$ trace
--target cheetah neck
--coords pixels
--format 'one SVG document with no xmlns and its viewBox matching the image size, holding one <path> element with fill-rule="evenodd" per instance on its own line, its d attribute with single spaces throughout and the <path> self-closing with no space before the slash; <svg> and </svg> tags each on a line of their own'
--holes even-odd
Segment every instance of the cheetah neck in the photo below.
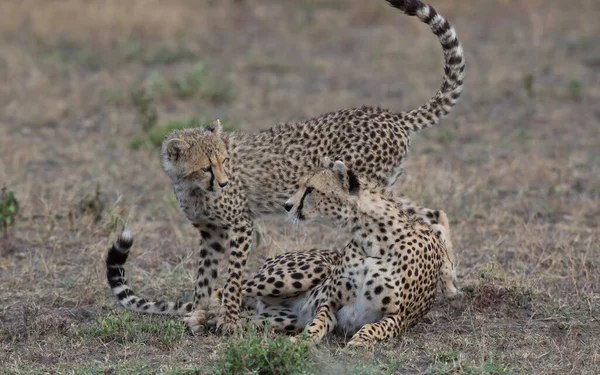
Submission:
<svg viewBox="0 0 600 375">
<path fill-rule="evenodd" d="M 386 255 L 393 246 L 395 230 L 406 224 L 406 219 L 399 211 L 395 202 L 391 197 L 381 189 L 376 188 L 374 189 L 363 189 L 360 194 L 360 198 L 352 211 L 350 222 L 354 224 L 351 229 L 354 240 L 362 246 L 368 256 L 379 257 Z"/>
</svg>

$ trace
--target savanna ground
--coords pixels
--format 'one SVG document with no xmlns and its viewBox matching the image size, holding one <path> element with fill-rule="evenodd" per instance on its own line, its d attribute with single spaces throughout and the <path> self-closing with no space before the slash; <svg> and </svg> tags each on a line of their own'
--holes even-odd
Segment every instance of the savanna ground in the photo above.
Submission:
<svg viewBox="0 0 600 375">
<path fill-rule="evenodd" d="M 1 1 L 0 7 L 0 184 L 14 191 L 22 207 L 17 221 L 0 245 L 0 365 L 5 373 L 210 373 L 225 363 L 240 361 L 233 352 L 237 345 L 246 353 L 270 349 L 268 360 L 278 372 L 301 371 L 308 373 L 524 373 L 533 374 L 600 373 L 600 229 L 600 5 L 597 1 L 433 0 L 433 5 L 455 25 L 467 56 L 466 87 L 458 107 L 440 124 L 416 136 L 398 190 L 428 206 L 445 210 L 450 216 L 463 296 L 450 302 L 441 297 L 428 317 L 400 338 L 377 346 L 373 351 L 347 350 L 340 339 L 333 337 L 303 357 L 283 340 L 259 335 L 258 342 L 207 335 L 191 336 L 177 320 L 128 314 L 111 298 L 105 279 L 104 259 L 107 249 L 125 224 L 137 238 L 128 267 L 129 280 L 142 296 L 191 299 L 194 262 L 198 236 L 179 211 L 155 148 L 167 128 L 220 118 L 228 127 L 252 130 L 341 108 L 370 104 L 401 110 L 415 107 L 431 96 L 440 85 L 442 58 L 439 43 L 424 25 L 387 7 L 384 1 L 341 0 L 249 1 L 45 1 Z M 342 246 L 344 237 L 317 225 L 297 229 L 286 223 L 261 223 L 261 242 L 251 255 L 253 269 L 267 256 L 313 247 Z"/>
</svg>

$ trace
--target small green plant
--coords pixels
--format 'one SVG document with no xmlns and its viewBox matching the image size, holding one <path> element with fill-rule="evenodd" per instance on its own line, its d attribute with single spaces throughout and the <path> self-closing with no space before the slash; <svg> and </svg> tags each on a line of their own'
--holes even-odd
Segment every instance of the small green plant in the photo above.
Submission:
<svg viewBox="0 0 600 375">
<path fill-rule="evenodd" d="M 168 204 L 177 209 L 178 207 L 179 209 L 178 201 L 176 196 L 173 192 L 169 192 L 166 196 L 166 200 Z"/>
<path fill-rule="evenodd" d="M 120 105 L 126 102 L 126 98 L 121 90 L 117 88 L 107 88 L 102 91 L 102 95 L 104 100 L 109 104 L 116 105 Z"/>
<path fill-rule="evenodd" d="M 440 127 L 438 131 L 437 138 L 438 142 L 444 144 L 451 142 L 455 137 L 453 132 L 451 129 L 445 128 Z"/>
<path fill-rule="evenodd" d="M 273 339 L 268 337 L 266 333 L 261 332 L 254 328 L 249 328 L 244 337 L 237 339 L 231 339 L 226 345 L 223 362 L 214 369 L 214 374 L 222 375 L 235 374 L 300 374 L 309 372 L 311 364 L 307 357 L 311 349 L 311 343 L 303 337 L 295 342 L 291 341 L 289 337 L 282 335 L 278 335 Z"/>
<path fill-rule="evenodd" d="M 163 46 L 157 49 L 146 54 L 143 60 L 145 63 L 154 65 L 155 64 L 161 64 L 166 65 L 178 62 L 183 61 L 191 60 L 196 58 L 196 54 L 191 51 L 183 46 L 181 44 L 175 48 L 171 48 Z"/>
<path fill-rule="evenodd" d="M 582 81 L 575 79 L 574 79 L 569 82 L 568 89 L 570 97 L 574 100 L 578 101 L 582 99 L 583 95 L 583 85 Z"/>
<path fill-rule="evenodd" d="M 100 69 L 104 62 L 103 57 L 101 53 L 85 45 L 63 41 L 54 46 L 48 46 L 44 53 L 43 58 L 53 61 L 56 61 L 66 65 L 77 66 L 96 71 Z"/>
<path fill-rule="evenodd" d="M 528 96 L 531 97 L 535 96 L 534 86 L 535 84 L 535 78 L 536 78 L 534 73 L 527 73 L 523 78 L 523 86 Z"/>
<path fill-rule="evenodd" d="M 370 360 L 368 361 L 358 361 L 357 365 L 350 369 L 349 373 L 359 375 L 391 375 L 396 373 L 402 363 L 394 360 L 386 360 L 382 361 L 378 360 Z"/>
<path fill-rule="evenodd" d="M 93 216 L 96 223 L 102 218 L 102 214 L 105 208 L 105 203 L 102 196 L 101 189 L 99 183 L 96 186 L 94 195 L 87 195 L 81 200 L 79 204 L 79 208 L 80 214 L 85 215 L 89 214 Z"/>
<path fill-rule="evenodd" d="M 204 99 L 212 103 L 225 102 L 231 100 L 234 95 L 233 89 L 228 81 L 214 75 L 205 63 L 200 62 L 195 65 L 189 73 L 171 78 L 166 77 L 160 73 L 156 72 L 151 73 L 144 84 L 150 94 L 155 97 L 166 97 L 175 96 L 176 98 L 184 100 L 196 97 Z"/>
<path fill-rule="evenodd" d="M 144 131 L 148 131 L 154 126 L 155 126 L 158 120 L 158 114 L 156 109 L 153 104 L 153 99 L 149 92 L 144 88 L 140 88 L 142 89 L 135 90 L 131 92 L 131 99 L 134 106 L 136 110 L 136 114 L 137 120 L 141 126 Z"/>
<path fill-rule="evenodd" d="M 443 351 L 436 354 L 434 363 L 425 371 L 425 374 L 439 374 L 460 373 L 476 375 L 502 375 L 512 373 L 508 367 L 502 364 L 494 362 L 491 358 L 485 361 L 470 361 L 465 356 L 460 353 L 452 352 L 443 352 Z"/>
<path fill-rule="evenodd" d="M 233 93 L 229 84 L 223 80 L 217 78 L 209 72 L 207 65 L 200 62 L 193 67 L 192 71 L 171 81 L 171 89 L 176 96 L 182 99 L 186 99 L 198 95 L 212 102 L 218 102 L 227 101 L 231 98 Z"/>
<path fill-rule="evenodd" d="M 129 147 L 134 151 L 139 149 L 142 147 L 147 143 L 145 139 L 144 138 L 136 137 L 132 139 L 131 139 L 129 143 Z"/>
<path fill-rule="evenodd" d="M 16 220 L 20 207 L 19 203 L 15 196 L 13 191 L 6 189 L 8 188 L 3 187 L 1 191 L 0 198 L 0 224 L 2 227 L 3 235 L 5 239 L 8 238 L 8 227 L 15 225 Z"/>
</svg>

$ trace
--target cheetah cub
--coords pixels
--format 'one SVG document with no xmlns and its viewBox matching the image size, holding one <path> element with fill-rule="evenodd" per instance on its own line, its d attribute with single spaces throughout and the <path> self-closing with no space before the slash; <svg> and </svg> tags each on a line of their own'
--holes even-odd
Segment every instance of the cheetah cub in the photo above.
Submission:
<svg viewBox="0 0 600 375">
<path fill-rule="evenodd" d="M 218 122 L 208 127 L 179 130 L 169 134 L 163 143 L 161 155 L 163 169 L 171 180 L 180 208 L 201 234 L 193 306 L 185 320 L 191 330 L 200 330 L 205 324 L 205 318 L 215 292 L 219 261 L 228 253 L 228 276 L 221 300 L 222 314 L 216 323 L 223 332 L 238 329 L 243 274 L 250 249 L 255 220 L 267 217 L 285 216 L 282 204 L 297 188 L 299 178 L 318 167 L 321 159 L 326 156 L 344 161 L 359 176 L 391 189 L 402 171 L 402 165 L 410 146 L 411 134 L 436 124 L 452 110 L 462 91 L 465 65 L 462 48 L 453 27 L 431 7 L 417 0 L 386 0 L 392 7 L 427 24 L 440 42 L 444 58 L 444 72 L 439 90 L 421 106 L 407 111 L 395 111 L 369 106 L 335 111 L 302 121 L 280 124 L 256 133 L 233 132 L 223 133 Z M 143 311 L 143 305 L 133 310 Z"/>
<path fill-rule="evenodd" d="M 429 225 L 425 220 L 409 216 L 404 210 L 398 210 L 398 201 L 380 186 L 368 180 L 360 178 L 340 160 L 332 164 L 327 160 L 323 163 L 328 166 L 302 179 L 298 191 L 284 204 L 291 220 L 304 223 L 319 219 L 333 223 L 340 229 L 350 231 L 353 236 L 329 277 L 311 292 L 308 301 L 309 313 L 313 318 L 306 330 L 316 343 L 336 327 L 345 333 L 353 335 L 348 346 L 368 346 L 375 341 L 393 338 L 423 317 L 430 309 L 434 300 L 438 283 L 453 284 L 452 269 L 446 270 L 442 267 L 453 267 L 454 257 L 445 243 L 447 219 L 441 212 L 439 216 L 440 224 Z"/>
</svg>

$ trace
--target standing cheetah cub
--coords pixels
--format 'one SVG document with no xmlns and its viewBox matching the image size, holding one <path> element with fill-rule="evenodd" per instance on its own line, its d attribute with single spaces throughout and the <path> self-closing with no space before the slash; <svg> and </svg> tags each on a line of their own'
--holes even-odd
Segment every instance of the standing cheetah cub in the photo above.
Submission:
<svg viewBox="0 0 600 375">
<path fill-rule="evenodd" d="M 441 43 L 445 62 L 442 83 L 438 92 L 420 107 L 404 112 L 399 112 L 373 107 L 339 110 L 300 122 L 280 124 L 266 130 L 254 133 L 222 133 L 218 122 L 206 128 L 177 130 L 168 135 L 163 143 L 161 155 L 163 169 L 170 178 L 180 206 L 186 216 L 200 232 L 201 238 L 193 306 L 185 321 L 192 330 L 199 330 L 205 324 L 205 315 L 214 294 L 220 260 L 229 249 L 228 269 L 229 273 L 221 301 L 223 313 L 218 319 L 217 326 L 226 332 L 238 328 L 243 273 L 251 246 L 255 218 L 286 214 L 281 205 L 296 189 L 300 177 L 312 171 L 324 156 L 342 160 L 360 176 L 375 182 L 383 187 L 392 187 L 402 170 L 402 164 L 409 148 L 411 134 L 435 124 L 456 104 L 463 88 L 464 67 L 463 50 L 452 26 L 431 7 L 417 0 L 387 0 L 390 5 L 408 15 L 415 16 L 430 27 Z"/>
<path fill-rule="evenodd" d="M 314 317 L 306 330 L 314 341 L 319 341 L 335 328 L 353 335 L 348 346 L 368 346 L 377 340 L 383 340 L 394 337 L 417 321 L 428 312 L 433 304 L 438 283 L 447 284 L 453 282 L 452 273 L 443 270 L 443 265 L 454 265 L 454 255 L 449 252 L 444 240 L 448 220 L 442 215 L 443 223 L 430 225 L 422 219 L 412 218 L 403 210 L 399 210 L 397 201 L 379 185 L 365 179 L 360 178 L 341 161 L 337 161 L 329 168 L 325 168 L 302 179 L 298 191 L 284 204 L 292 220 L 302 222 L 323 219 L 335 224 L 339 229 L 350 231 L 353 237 L 330 276 L 310 293 L 308 304 L 310 308 L 309 314 Z"/>
</svg>

